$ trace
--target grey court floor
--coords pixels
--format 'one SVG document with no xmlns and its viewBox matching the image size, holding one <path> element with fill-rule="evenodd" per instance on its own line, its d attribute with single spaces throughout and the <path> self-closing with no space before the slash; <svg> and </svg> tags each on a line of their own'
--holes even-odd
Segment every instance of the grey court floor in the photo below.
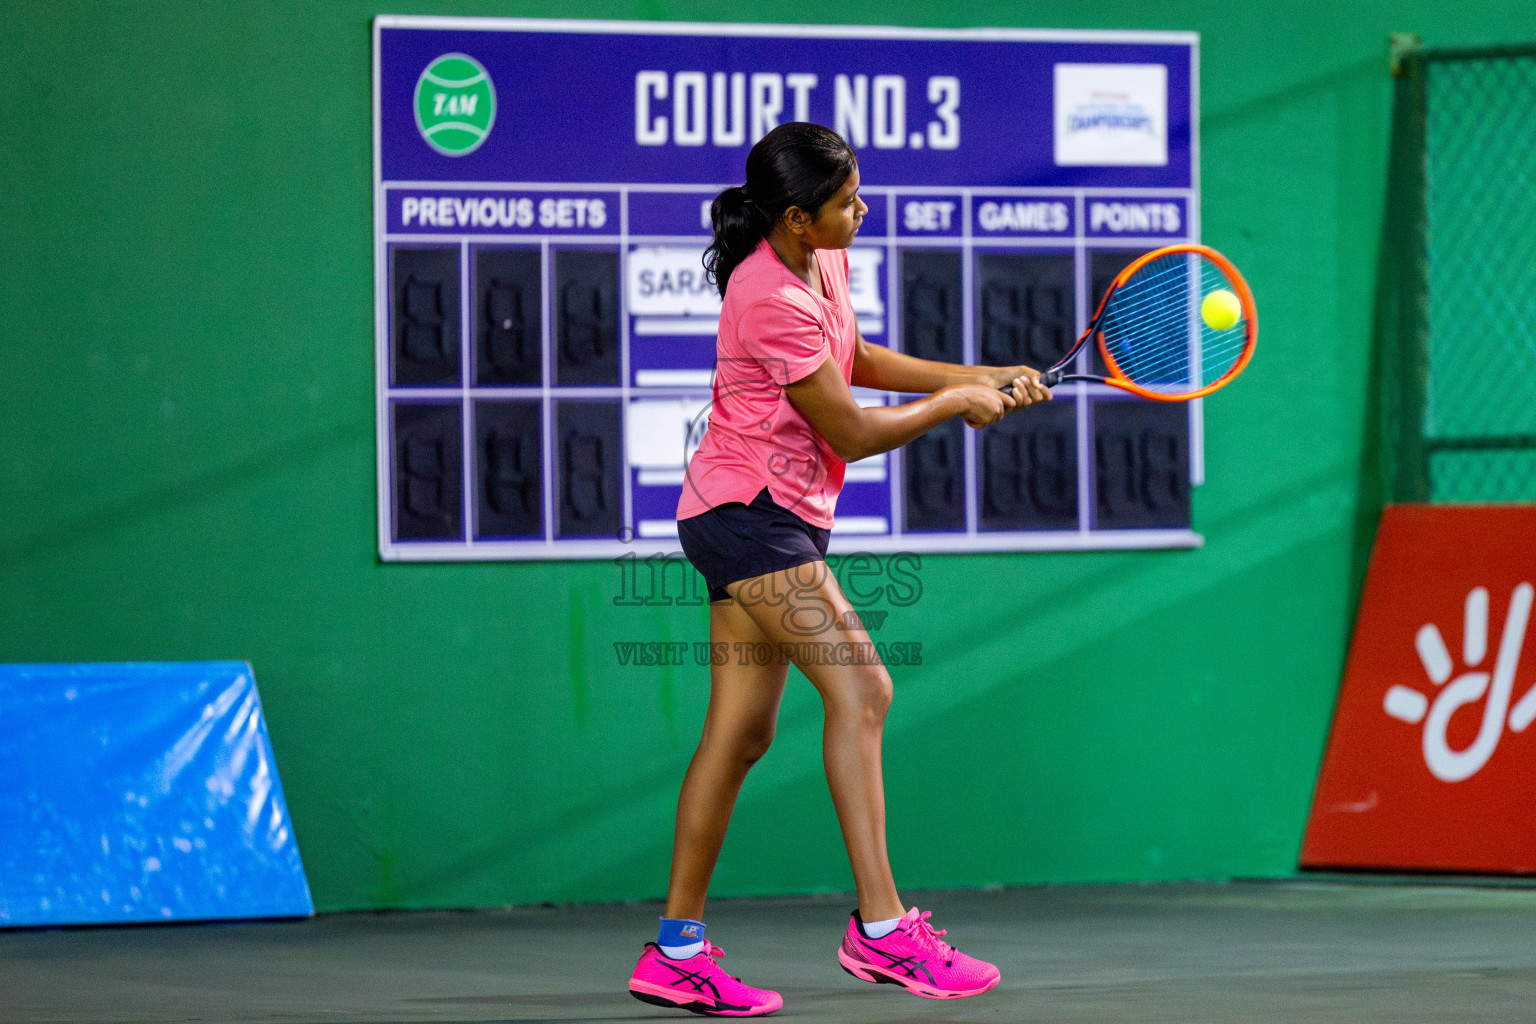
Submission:
<svg viewBox="0 0 1536 1024">
<path fill-rule="evenodd" d="M 850 904 L 847 897 L 720 901 L 710 905 L 710 937 L 728 950 L 724 966 L 754 983 L 783 991 L 785 1021 L 892 1022 L 1536 1021 L 1536 889 L 1308 882 L 1071 887 L 907 894 L 964 948 L 999 963 L 1004 982 L 990 994 L 960 1002 L 933 1002 L 853 980 L 837 967 L 834 954 Z M 336 915 L 292 922 L 0 932 L 0 1022 L 245 1022 L 634 1021 L 696 1019 L 642 1005 L 624 992 L 628 973 L 660 910 L 657 903 L 463 912 Z"/>
</svg>

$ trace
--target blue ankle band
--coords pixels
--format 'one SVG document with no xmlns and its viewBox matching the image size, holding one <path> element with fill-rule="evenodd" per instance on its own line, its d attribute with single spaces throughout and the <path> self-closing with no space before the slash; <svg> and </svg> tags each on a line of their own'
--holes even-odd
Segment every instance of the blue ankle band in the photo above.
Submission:
<svg viewBox="0 0 1536 1024">
<path fill-rule="evenodd" d="M 661 917 L 657 945 L 675 947 L 688 945 L 703 940 L 705 932 L 705 923 L 688 919 L 669 919 Z"/>
</svg>

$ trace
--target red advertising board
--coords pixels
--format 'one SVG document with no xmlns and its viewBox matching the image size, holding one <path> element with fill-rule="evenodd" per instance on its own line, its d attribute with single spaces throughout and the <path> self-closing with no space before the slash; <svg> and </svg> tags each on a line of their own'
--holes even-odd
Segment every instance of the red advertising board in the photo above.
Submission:
<svg viewBox="0 0 1536 1024">
<path fill-rule="evenodd" d="M 1536 727 L 1536 637 L 1527 642 L 1536 572 L 1536 505 L 1454 506 L 1396 505 L 1385 510 L 1374 548 L 1338 703 L 1300 857 L 1304 867 L 1515 873 L 1536 872 Z"/>
</svg>

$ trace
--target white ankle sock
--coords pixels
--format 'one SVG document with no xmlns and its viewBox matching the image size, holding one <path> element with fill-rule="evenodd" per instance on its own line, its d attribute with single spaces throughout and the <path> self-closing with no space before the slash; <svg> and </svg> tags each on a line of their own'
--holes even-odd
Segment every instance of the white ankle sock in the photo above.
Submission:
<svg viewBox="0 0 1536 1024">
<path fill-rule="evenodd" d="M 682 960 L 690 958 L 702 951 L 704 943 L 700 941 L 682 946 L 675 946 L 657 945 L 664 955 L 671 959 Z"/>
<path fill-rule="evenodd" d="M 902 918 L 898 917 L 894 919 L 863 923 L 863 929 L 868 938 L 877 939 L 885 937 L 895 930 Z"/>
</svg>

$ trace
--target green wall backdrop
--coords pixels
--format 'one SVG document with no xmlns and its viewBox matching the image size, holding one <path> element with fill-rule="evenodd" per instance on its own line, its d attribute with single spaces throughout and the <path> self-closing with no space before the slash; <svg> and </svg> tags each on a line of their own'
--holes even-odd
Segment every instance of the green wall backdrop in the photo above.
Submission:
<svg viewBox="0 0 1536 1024">
<path fill-rule="evenodd" d="M 375 559 L 369 20 L 375 12 L 716 20 L 806 20 L 804 6 L 785 2 L 424 2 L 0 1 L 0 390 L 0 661 L 245 658 L 254 664 L 316 901 L 323 908 L 455 906 L 658 896 L 664 891 L 673 801 L 702 718 L 708 679 L 702 669 L 620 667 L 613 641 L 703 639 L 703 609 L 614 607 L 619 571 L 610 563 L 384 566 Z M 887 744 L 892 860 L 905 887 L 1291 875 L 1345 649 L 1360 556 L 1365 402 L 1390 113 L 1386 33 L 1416 30 L 1432 45 L 1536 39 L 1536 10 L 1527 2 L 1223 2 L 891 0 L 816 12 L 846 21 L 913 25 L 1181 29 L 1202 33 L 1204 236 L 1246 269 L 1262 310 L 1261 352 L 1243 382 L 1207 406 L 1208 480 L 1194 506 L 1206 547 L 1187 552 L 923 558 L 917 604 L 892 608 L 879 638 L 922 642 L 925 665 L 898 669 Z M 776 745 L 747 782 L 716 880 L 719 895 L 852 888 L 820 766 L 820 708 L 808 683 L 793 677 Z"/>
</svg>

